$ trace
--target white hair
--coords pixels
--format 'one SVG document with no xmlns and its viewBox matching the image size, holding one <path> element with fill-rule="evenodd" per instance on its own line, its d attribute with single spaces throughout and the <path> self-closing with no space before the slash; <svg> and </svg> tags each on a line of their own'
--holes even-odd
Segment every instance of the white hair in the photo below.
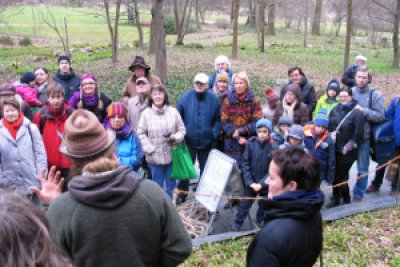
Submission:
<svg viewBox="0 0 400 267">
<path fill-rule="evenodd" d="M 215 58 L 214 66 L 215 64 L 215 69 L 217 69 L 217 64 L 224 63 L 228 65 L 228 69 L 230 69 L 231 65 L 231 63 L 228 58 L 228 57 L 224 55 L 220 55 Z"/>
</svg>

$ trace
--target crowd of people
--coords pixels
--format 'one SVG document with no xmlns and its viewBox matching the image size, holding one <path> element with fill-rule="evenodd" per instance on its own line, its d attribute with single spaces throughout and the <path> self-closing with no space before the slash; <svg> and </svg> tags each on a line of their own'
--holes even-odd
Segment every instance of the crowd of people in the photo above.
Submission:
<svg viewBox="0 0 400 267">
<path fill-rule="evenodd" d="M 261 229 L 249 248 L 247 262 L 250 267 L 278 263 L 284 266 L 302 265 L 311 266 L 318 256 L 322 245 L 322 232 L 320 210 L 324 202 L 324 196 L 319 188 L 322 180 L 333 186 L 333 195 L 326 208 L 362 201 L 365 193 L 377 192 L 381 186 L 384 172 L 378 172 L 373 182 L 368 187 L 368 175 L 371 125 L 392 117 L 396 136 L 396 156 L 400 155 L 400 114 L 399 97 L 394 98 L 385 113 L 383 94 L 372 88 L 372 76 L 366 65 L 367 59 L 361 55 L 356 57 L 355 64 L 345 71 L 341 83 L 335 78 L 328 82 L 325 93 L 317 100 L 316 90 L 301 68 L 296 66 L 288 70 L 288 83 L 279 92 L 266 85 L 263 100 L 254 95 L 248 75 L 242 71 L 234 73 L 229 58 L 223 55 L 216 57 L 212 74 L 198 73 L 194 76 L 192 88 L 180 96 L 174 108 L 169 101 L 168 91 L 141 56 L 136 56 L 129 68 L 132 74 L 121 91 L 121 99 L 114 102 L 101 91 L 97 77 L 90 73 L 78 76 L 71 67 L 70 57 L 62 55 L 58 59 L 58 71 L 53 75 L 43 67 L 24 73 L 18 81 L 0 84 L 0 189 L 18 194 L 21 198 L 4 191 L 0 192 L 0 207 L 15 214 L 31 208 L 26 220 L 31 221 L 38 217 L 32 227 L 40 228 L 40 234 L 47 238 L 39 244 L 31 240 L 23 246 L 42 246 L 34 256 L 25 251 L 21 252 L 22 262 L 51 266 L 50 258 L 61 266 L 71 263 L 77 266 L 174 266 L 184 261 L 191 253 L 190 240 L 171 200 L 175 188 L 182 190 L 176 199 L 176 206 L 188 200 L 185 191 L 196 190 L 187 180 L 171 180 L 173 147 L 184 141 L 188 148 L 193 164 L 198 160 L 201 178 L 210 151 L 216 148 L 234 159 L 241 174 L 242 187 L 228 182 L 229 193 L 248 197 L 265 196 L 265 200 L 259 202 L 256 223 Z M 254 200 L 230 200 L 223 208 L 239 207 L 231 231 L 240 231 Z M 351 194 L 348 183 L 350 167 L 356 162 L 359 176 Z M 390 195 L 398 194 L 397 179 L 392 180 Z M 11 259 L 0 254 L 0 265 Z M 47 209 L 47 219 L 36 207 Z M 49 225 L 53 241 L 48 238 Z M 18 241 L 8 245 L 17 246 Z M 294 247 L 297 253 L 290 253 Z"/>
</svg>

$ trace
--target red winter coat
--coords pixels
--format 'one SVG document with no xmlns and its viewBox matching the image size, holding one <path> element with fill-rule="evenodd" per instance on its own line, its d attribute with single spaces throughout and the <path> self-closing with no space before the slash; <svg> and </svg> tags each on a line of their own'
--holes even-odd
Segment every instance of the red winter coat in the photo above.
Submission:
<svg viewBox="0 0 400 267">
<path fill-rule="evenodd" d="M 49 167 L 54 165 L 59 169 L 67 169 L 71 167 L 70 161 L 59 150 L 62 140 L 60 136 L 64 134 L 64 126 L 65 122 L 69 116 L 72 112 L 72 110 L 67 103 L 64 103 L 63 109 L 60 114 L 56 115 L 51 109 L 50 105 L 47 102 L 36 114 L 34 118 L 34 122 L 39 129 L 42 135 L 47 155 L 48 163 Z"/>
</svg>

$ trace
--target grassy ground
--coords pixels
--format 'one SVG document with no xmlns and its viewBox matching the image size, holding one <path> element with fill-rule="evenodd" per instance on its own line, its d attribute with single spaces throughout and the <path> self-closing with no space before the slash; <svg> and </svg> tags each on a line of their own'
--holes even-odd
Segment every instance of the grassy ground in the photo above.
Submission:
<svg viewBox="0 0 400 267">
<path fill-rule="evenodd" d="M 400 234 L 398 230 L 400 229 L 400 211 L 399 207 L 395 207 L 388 209 L 380 210 L 361 214 L 330 223 L 325 224 L 324 229 L 324 241 L 323 258 L 324 266 L 400 266 Z M 222 243 L 206 244 L 198 248 L 195 248 L 191 256 L 182 266 L 186 267 L 193 266 L 245 266 L 245 261 L 247 248 L 253 237 L 252 236 L 230 241 L 226 241 Z M 315 266 L 320 266 L 319 261 Z"/>
</svg>

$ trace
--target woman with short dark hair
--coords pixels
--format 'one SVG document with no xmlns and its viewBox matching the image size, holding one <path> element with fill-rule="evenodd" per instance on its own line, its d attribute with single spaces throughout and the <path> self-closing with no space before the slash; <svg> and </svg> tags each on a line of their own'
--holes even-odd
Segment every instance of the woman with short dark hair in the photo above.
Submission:
<svg viewBox="0 0 400 267">
<path fill-rule="evenodd" d="M 269 173 L 266 183 L 269 188 L 268 199 L 260 201 L 260 207 L 264 209 L 264 225 L 252 242 L 249 247 L 247 257 L 247 266 L 312 266 L 316 261 L 321 251 L 323 238 L 322 221 L 320 210 L 324 201 L 323 193 L 319 190 L 320 180 L 320 168 L 318 160 L 307 153 L 303 148 L 296 146 L 291 146 L 287 149 L 272 151 Z"/>
</svg>

